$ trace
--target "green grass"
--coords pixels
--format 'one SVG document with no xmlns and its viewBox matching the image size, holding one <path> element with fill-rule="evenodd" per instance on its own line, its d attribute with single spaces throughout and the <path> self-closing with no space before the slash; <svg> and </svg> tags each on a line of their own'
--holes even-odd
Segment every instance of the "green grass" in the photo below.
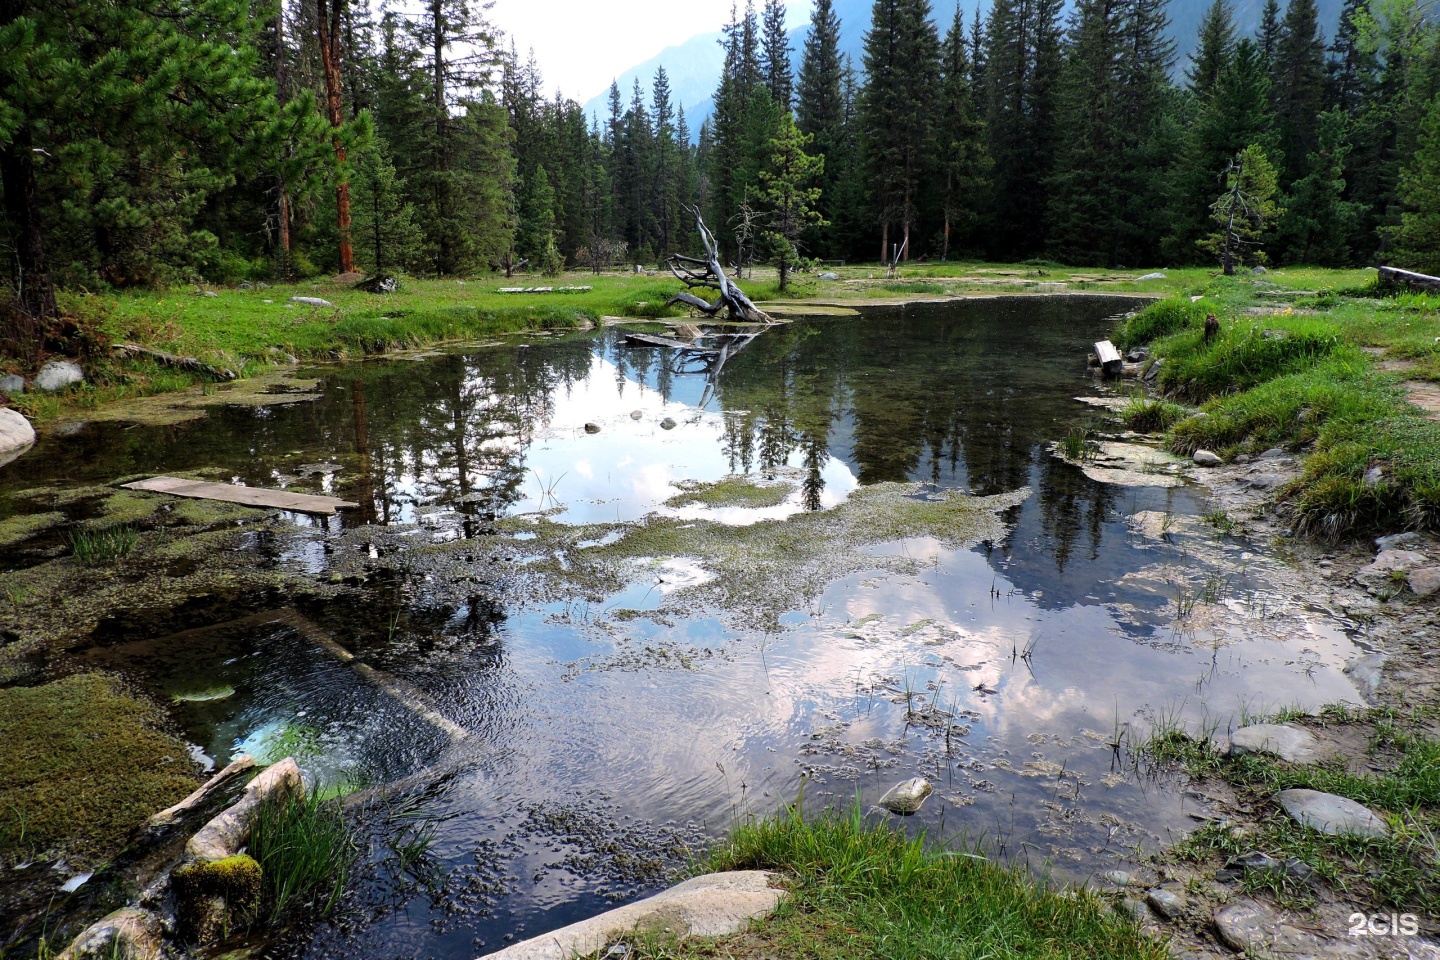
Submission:
<svg viewBox="0 0 1440 960">
<path fill-rule="evenodd" d="M 1162 432 L 1190 415 L 1190 411 L 1185 407 L 1170 401 L 1140 397 L 1134 397 L 1127 406 L 1120 411 L 1121 418 L 1129 429 L 1144 433 Z"/>
<path fill-rule="evenodd" d="M 325 917 L 336 907 L 344 893 L 350 870 L 358 854 L 352 833 L 338 804 L 312 793 L 302 800 L 287 798 L 262 802 L 252 827 L 249 852 L 262 867 L 265 911 L 268 921 L 273 924 L 297 913 Z"/>
<path fill-rule="evenodd" d="M 1201 306 L 1184 299 L 1168 299 L 1151 305 L 1128 318 L 1114 334 L 1114 341 L 1119 350 L 1126 351 L 1187 329 L 1198 329 L 1203 326 L 1206 310 Z"/>
<path fill-rule="evenodd" d="M 858 805 L 845 814 L 830 813 L 807 820 L 794 808 L 774 818 L 742 825 L 711 855 L 708 870 L 773 869 L 787 877 L 789 896 L 773 916 L 757 923 L 749 932 L 719 940 L 689 940 L 678 944 L 642 939 L 635 944 L 638 960 L 669 958 L 725 958 L 739 960 L 792 956 L 826 960 L 884 956 L 888 960 L 1011 958 L 1092 958 L 1160 960 L 1168 955 L 1159 941 L 1148 939 L 1092 892 L 1048 890 L 1019 871 L 990 861 L 969 850 L 931 844 L 923 836 L 912 839 L 885 823 L 869 823 Z"/>
<path fill-rule="evenodd" d="M 98 566 L 116 562 L 130 553 L 138 542 L 139 533 L 129 526 L 118 525 L 96 530 L 77 529 L 70 531 L 67 538 L 73 555 L 77 562 L 86 566 Z"/>
</svg>

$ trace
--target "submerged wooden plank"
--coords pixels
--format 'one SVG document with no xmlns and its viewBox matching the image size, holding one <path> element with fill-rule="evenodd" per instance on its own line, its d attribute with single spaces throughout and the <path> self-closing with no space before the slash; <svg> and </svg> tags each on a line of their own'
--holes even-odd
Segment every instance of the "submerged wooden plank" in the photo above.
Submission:
<svg viewBox="0 0 1440 960">
<path fill-rule="evenodd" d="M 695 353 L 707 353 L 718 354 L 720 350 L 713 348 L 704 348 L 670 338 L 638 332 L 632 332 L 625 335 L 626 341 L 634 345 L 665 347 L 684 350 Z"/>
<path fill-rule="evenodd" d="M 358 504 L 336 498 L 304 494 L 287 491 L 190 480 L 165 476 L 123 484 L 124 488 L 259 507 L 272 508 L 317 515 L 333 515 L 338 508 L 356 508 Z"/>
</svg>

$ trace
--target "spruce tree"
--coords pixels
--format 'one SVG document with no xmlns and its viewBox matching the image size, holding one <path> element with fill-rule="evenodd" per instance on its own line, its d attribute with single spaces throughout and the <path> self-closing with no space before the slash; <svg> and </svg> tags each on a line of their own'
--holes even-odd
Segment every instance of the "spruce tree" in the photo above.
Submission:
<svg viewBox="0 0 1440 960">
<path fill-rule="evenodd" d="M 1224 173 L 1225 189 L 1210 207 L 1210 221 L 1216 231 L 1201 241 L 1201 247 L 1219 261 L 1225 275 L 1233 275 L 1238 264 L 1263 264 L 1266 260 L 1263 244 L 1264 236 L 1283 212 L 1274 200 L 1277 189 L 1277 173 L 1260 146 L 1253 143 L 1228 162 Z"/>
<path fill-rule="evenodd" d="M 1281 41 L 1284 32 L 1281 24 L 1278 0 L 1266 0 L 1261 15 L 1261 20 L 1256 41 L 1267 64 L 1273 65 L 1279 53 Z"/>
<path fill-rule="evenodd" d="M 1201 23 L 1197 51 L 1191 56 L 1192 63 L 1186 74 L 1190 89 L 1199 98 L 1206 98 L 1218 84 L 1220 76 L 1229 61 L 1236 42 L 1233 9 L 1229 0 L 1213 0 Z"/>
<path fill-rule="evenodd" d="M 658 257 L 662 258 L 678 251 L 680 238 L 684 230 L 683 193 L 683 144 L 678 137 L 668 77 L 662 65 L 657 71 L 652 88 L 654 150 L 650 197 L 651 209 L 650 219 L 654 233 L 652 245 Z"/>
<path fill-rule="evenodd" d="M 378 138 L 353 156 L 352 172 L 353 236 L 362 260 L 368 257 L 370 272 L 374 275 L 390 272 L 411 271 L 423 265 L 423 235 L 416 222 L 414 207 L 405 199 L 405 188 L 388 157 L 390 146 Z"/>
<path fill-rule="evenodd" d="M 932 106 L 939 84 L 939 40 L 931 20 L 929 0 L 875 0 L 870 30 L 865 34 L 864 57 L 866 81 L 861 100 L 862 141 L 881 234 L 882 260 L 890 257 L 892 224 L 899 230 L 893 242 L 904 247 L 906 260 L 911 254 L 911 231 L 919 213 L 920 192 L 929 167 L 934 135 Z"/>
<path fill-rule="evenodd" d="M 826 160 L 820 179 L 821 192 L 818 209 L 826 220 L 832 220 L 835 200 L 835 186 L 842 168 L 836 157 L 837 152 L 845 148 L 845 106 L 842 96 L 842 66 L 839 50 L 841 23 L 834 10 L 833 0 L 816 0 L 812 13 L 809 30 L 802 51 L 797 90 L 797 129 L 810 139 L 812 153 Z M 814 246 L 820 239 L 813 230 L 810 239 Z"/>
<path fill-rule="evenodd" d="M 1279 43 L 1271 67 L 1272 86 L 1271 95 L 1275 114 L 1283 182 L 1293 182 L 1307 174 L 1307 158 L 1318 149 L 1318 120 L 1324 109 L 1326 86 L 1325 48 L 1318 22 L 1318 10 L 1315 0 L 1289 0 Z"/>
<path fill-rule="evenodd" d="M 973 70 L 961 11 L 958 8 L 943 43 L 940 91 L 940 117 L 936 139 L 938 150 L 937 167 L 944 172 L 943 203 L 944 223 L 940 256 L 948 260 L 953 240 L 968 240 L 980 216 L 981 196 L 989 171 L 989 158 L 985 151 L 984 127 L 973 91 Z"/>
<path fill-rule="evenodd" d="M 1431 274 L 1440 273 L 1440 96 L 1432 102 L 1422 126 L 1419 147 L 1400 176 L 1398 193 L 1402 211 L 1399 224 L 1386 232 L 1393 246 L 1391 257 L 1394 263 Z"/>
<path fill-rule="evenodd" d="M 787 291 L 790 272 L 801 255 L 801 236 L 807 229 L 825 225 L 817 207 L 821 189 L 816 182 L 824 164 L 823 158 L 809 155 L 804 151 L 810 139 L 800 132 L 788 112 L 781 115 L 776 135 L 771 142 L 772 154 L 767 168 L 760 172 L 758 185 L 752 192 L 752 202 L 762 218 L 761 247 L 777 266 L 779 291 Z"/>
<path fill-rule="evenodd" d="M 763 11 L 761 60 L 763 79 L 769 91 L 771 100 L 782 112 L 788 113 L 793 106 L 794 94 L 794 83 L 788 34 L 785 28 L 785 5 L 783 0 L 766 0 Z"/>
<path fill-rule="evenodd" d="M 1350 261 L 1350 237 L 1358 220 L 1357 205 L 1345 200 L 1344 160 L 1350 148 L 1346 141 L 1348 118 L 1344 111 L 1337 108 L 1320 117 L 1317 151 L 1308 158 L 1309 173 L 1289 189 L 1284 216 L 1278 221 L 1276 242 L 1286 263 L 1332 267 L 1343 266 Z"/>
</svg>

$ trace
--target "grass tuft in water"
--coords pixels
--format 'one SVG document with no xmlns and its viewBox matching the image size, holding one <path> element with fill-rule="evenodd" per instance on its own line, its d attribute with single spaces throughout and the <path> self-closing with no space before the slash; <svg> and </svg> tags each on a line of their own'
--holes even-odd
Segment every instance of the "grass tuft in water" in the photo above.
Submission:
<svg viewBox="0 0 1440 960">
<path fill-rule="evenodd" d="M 345 889 L 351 867 L 358 853 L 351 829 L 337 804 L 325 801 L 313 793 L 302 800 L 288 798 L 267 801 L 260 806 L 252 828 L 249 851 L 263 869 L 266 908 L 269 922 L 276 923 L 288 915 L 304 912 L 321 917 L 328 915 L 337 905 Z"/>
<path fill-rule="evenodd" d="M 116 562 L 130 553 L 138 542 L 139 533 L 129 526 L 119 525 L 97 530 L 75 530 L 70 532 L 68 539 L 72 554 L 79 563 L 86 566 L 97 566 Z"/>
<path fill-rule="evenodd" d="M 766 869 L 785 874 L 791 894 L 776 912 L 746 933 L 716 941 L 697 939 L 678 944 L 642 938 L 634 943 L 636 960 L 671 958 L 753 958 L 802 955 L 817 960 L 875 956 L 908 960 L 927 957 L 1053 958 L 1113 958 L 1117 960 L 1159 960 L 1167 955 L 1161 942 L 1147 938 L 1089 891 L 1058 892 L 969 850 L 943 847 L 867 819 L 858 803 L 846 813 L 830 812 L 807 820 L 795 807 L 775 818 L 743 824 L 713 853 L 707 866 L 711 870 Z"/>
</svg>

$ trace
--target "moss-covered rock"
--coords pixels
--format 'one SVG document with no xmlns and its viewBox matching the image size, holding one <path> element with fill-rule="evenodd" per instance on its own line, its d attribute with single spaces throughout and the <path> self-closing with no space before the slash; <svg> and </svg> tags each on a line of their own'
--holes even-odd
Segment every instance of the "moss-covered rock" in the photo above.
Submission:
<svg viewBox="0 0 1440 960">
<path fill-rule="evenodd" d="M 175 870 L 172 879 L 182 936 L 194 943 L 207 944 L 221 940 L 232 931 L 248 924 L 257 914 L 260 906 L 262 887 L 262 868 L 256 860 L 245 853 L 214 861 L 191 863 Z"/>
</svg>

